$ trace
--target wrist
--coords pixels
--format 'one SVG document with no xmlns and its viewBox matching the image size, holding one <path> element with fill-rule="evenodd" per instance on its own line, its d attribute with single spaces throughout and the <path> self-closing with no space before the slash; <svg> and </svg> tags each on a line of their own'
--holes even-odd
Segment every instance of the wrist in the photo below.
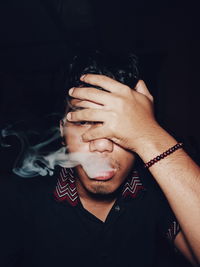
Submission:
<svg viewBox="0 0 200 267">
<path fill-rule="evenodd" d="M 161 154 L 171 147 L 172 147 L 177 144 L 177 140 L 164 130 L 161 126 L 157 124 L 152 127 L 151 128 L 147 133 L 139 138 L 136 143 L 135 150 L 135 151 L 140 157 L 144 162 L 147 162 L 153 158 Z"/>
<path fill-rule="evenodd" d="M 144 164 L 145 169 L 146 168 L 149 168 L 155 164 L 156 163 L 168 156 L 175 152 L 177 150 L 183 147 L 183 143 L 179 143 L 181 142 L 178 143 L 175 145 L 171 147 L 167 150 L 159 155 L 158 155 L 150 160 Z"/>
</svg>

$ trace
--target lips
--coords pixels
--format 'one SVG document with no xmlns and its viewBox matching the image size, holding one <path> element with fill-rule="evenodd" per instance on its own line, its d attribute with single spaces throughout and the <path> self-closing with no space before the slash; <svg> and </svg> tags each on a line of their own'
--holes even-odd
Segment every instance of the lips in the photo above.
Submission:
<svg viewBox="0 0 200 267">
<path fill-rule="evenodd" d="M 116 171 L 105 171 L 107 172 L 103 172 L 96 175 L 98 176 L 96 176 L 91 179 L 102 181 L 110 180 L 115 174 Z"/>
</svg>

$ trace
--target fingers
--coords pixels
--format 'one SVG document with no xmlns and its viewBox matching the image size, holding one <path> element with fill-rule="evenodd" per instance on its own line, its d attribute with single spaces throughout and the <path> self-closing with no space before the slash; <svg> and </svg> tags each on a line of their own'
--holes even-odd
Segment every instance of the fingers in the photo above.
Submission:
<svg viewBox="0 0 200 267">
<path fill-rule="evenodd" d="M 70 104 L 74 107 L 86 108 L 97 109 L 102 109 L 103 107 L 102 105 L 94 103 L 89 101 L 86 101 L 82 100 L 84 101 L 77 99 L 72 99 L 70 102 Z"/>
<path fill-rule="evenodd" d="M 68 113 L 67 116 L 67 120 L 71 122 L 86 121 L 100 122 L 104 122 L 106 117 L 108 117 L 108 111 L 101 110 L 101 111 L 97 109 L 84 109 L 82 110 Z"/>
<path fill-rule="evenodd" d="M 82 135 L 82 138 L 84 142 L 87 142 L 92 141 L 98 139 L 103 139 L 101 138 L 109 139 L 107 132 L 107 129 L 103 126 L 94 126 L 92 127 Z"/>
<path fill-rule="evenodd" d="M 74 88 L 71 88 L 69 91 L 69 95 L 74 98 L 76 98 L 80 100 L 86 100 L 91 101 L 98 104 L 102 105 L 106 105 L 107 104 L 111 101 L 111 97 L 110 94 L 104 91 L 102 91 L 98 89 L 90 87 L 83 87 L 79 88 L 78 87 Z"/>
<path fill-rule="evenodd" d="M 139 93 L 143 94 L 144 95 L 151 101 L 153 101 L 153 97 L 150 93 L 144 82 L 145 81 L 139 80 L 135 88 L 135 90 Z"/>
<path fill-rule="evenodd" d="M 86 83 L 98 86 L 103 88 L 109 91 L 114 93 L 121 94 L 121 91 L 125 90 L 129 90 L 131 89 L 127 86 L 111 78 L 104 75 L 92 74 L 86 74 L 81 77 L 81 80 L 85 82 Z"/>
</svg>

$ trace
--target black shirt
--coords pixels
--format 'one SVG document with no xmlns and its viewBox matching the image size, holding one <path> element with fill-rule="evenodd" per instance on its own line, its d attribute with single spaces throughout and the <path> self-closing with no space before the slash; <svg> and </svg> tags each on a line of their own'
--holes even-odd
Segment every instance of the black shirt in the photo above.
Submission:
<svg viewBox="0 0 200 267">
<path fill-rule="evenodd" d="M 65 266 L 76 267 L 85 266 L 89 267 L 126 266 L 148 267 L 159 266 L 173 266 L 171 255 L 166 249 L 169 242 L 173 245 L 173 241 L 179 230 L 179 225 L 164 196 L 155 182 L 148 172 L 139 176 L 135 171 L 121 187 L 118 198 L 108 215 L 105 222 L 103 222 L 86 210 L 82 205 L 79 199 L 75 184 L 75 179 L 72 172 L 62 168 L 54 177 L 42 177 L 27 179 L 17 177 L 1 180 L 0 195 L 1 220 L 0 225 L 0 267 L 52 267 Z"/>
</svg>

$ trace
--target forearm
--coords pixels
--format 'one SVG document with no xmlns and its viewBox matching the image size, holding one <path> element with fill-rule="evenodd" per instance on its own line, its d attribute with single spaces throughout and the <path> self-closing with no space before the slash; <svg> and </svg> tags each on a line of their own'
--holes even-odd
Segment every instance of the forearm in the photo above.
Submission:
<svg viewBox="0 0 200 267">
<path fill-rule="evenodd" d="M 184 151 L 183 149 L 179 149 L 153 165 L 149 169 L 155 179 L 163 191 L 171 206 L 191 247 L 200 262 L 200 233 L 199 229 L 200 221 L 200 169 Z M 137 152 L 144 162 L 146 162 L 161 154 L 169 148 L 175 145 L 178 142 L 157 124 L 148 136 L 141 138 L 141 142 L 138 145 Z"/>
<path fill-rule="evenodd" d="M 97 122 L 104 122 L 98 127 L 92 127 L 81 135 L 84 142 L 90 142 L 97 139 L 108 139 L 123 148 L 135 152 L 146 162 L 159 155 L 177 143 L 177 141 L 172 137 L 157 124 L 154 117 L 153 106 L 153 99 L 144 82 L 140 80 L 137 84 L 134 90 L 108 77 L 102 75 L 86 74 L 80 79 L 86 83 L 104 88 L 106 91 L 98 91 L 98 95 L 95 88 L 73 88 L 69 93 L 71 97 L 80 100 L 73 106 L 84 107 L 80 111 L 67 113 L 67 120 L 74 122 L 82 121 Z M 200 233 L 199 229 L 200 219 L 200 179 L 199 168 L 187 155 L 181 148 L 155 164 L 150 169 L 151 173 L 157 181 L 167 198 L 190 244 L 200 262 Z"/>
</svg>

